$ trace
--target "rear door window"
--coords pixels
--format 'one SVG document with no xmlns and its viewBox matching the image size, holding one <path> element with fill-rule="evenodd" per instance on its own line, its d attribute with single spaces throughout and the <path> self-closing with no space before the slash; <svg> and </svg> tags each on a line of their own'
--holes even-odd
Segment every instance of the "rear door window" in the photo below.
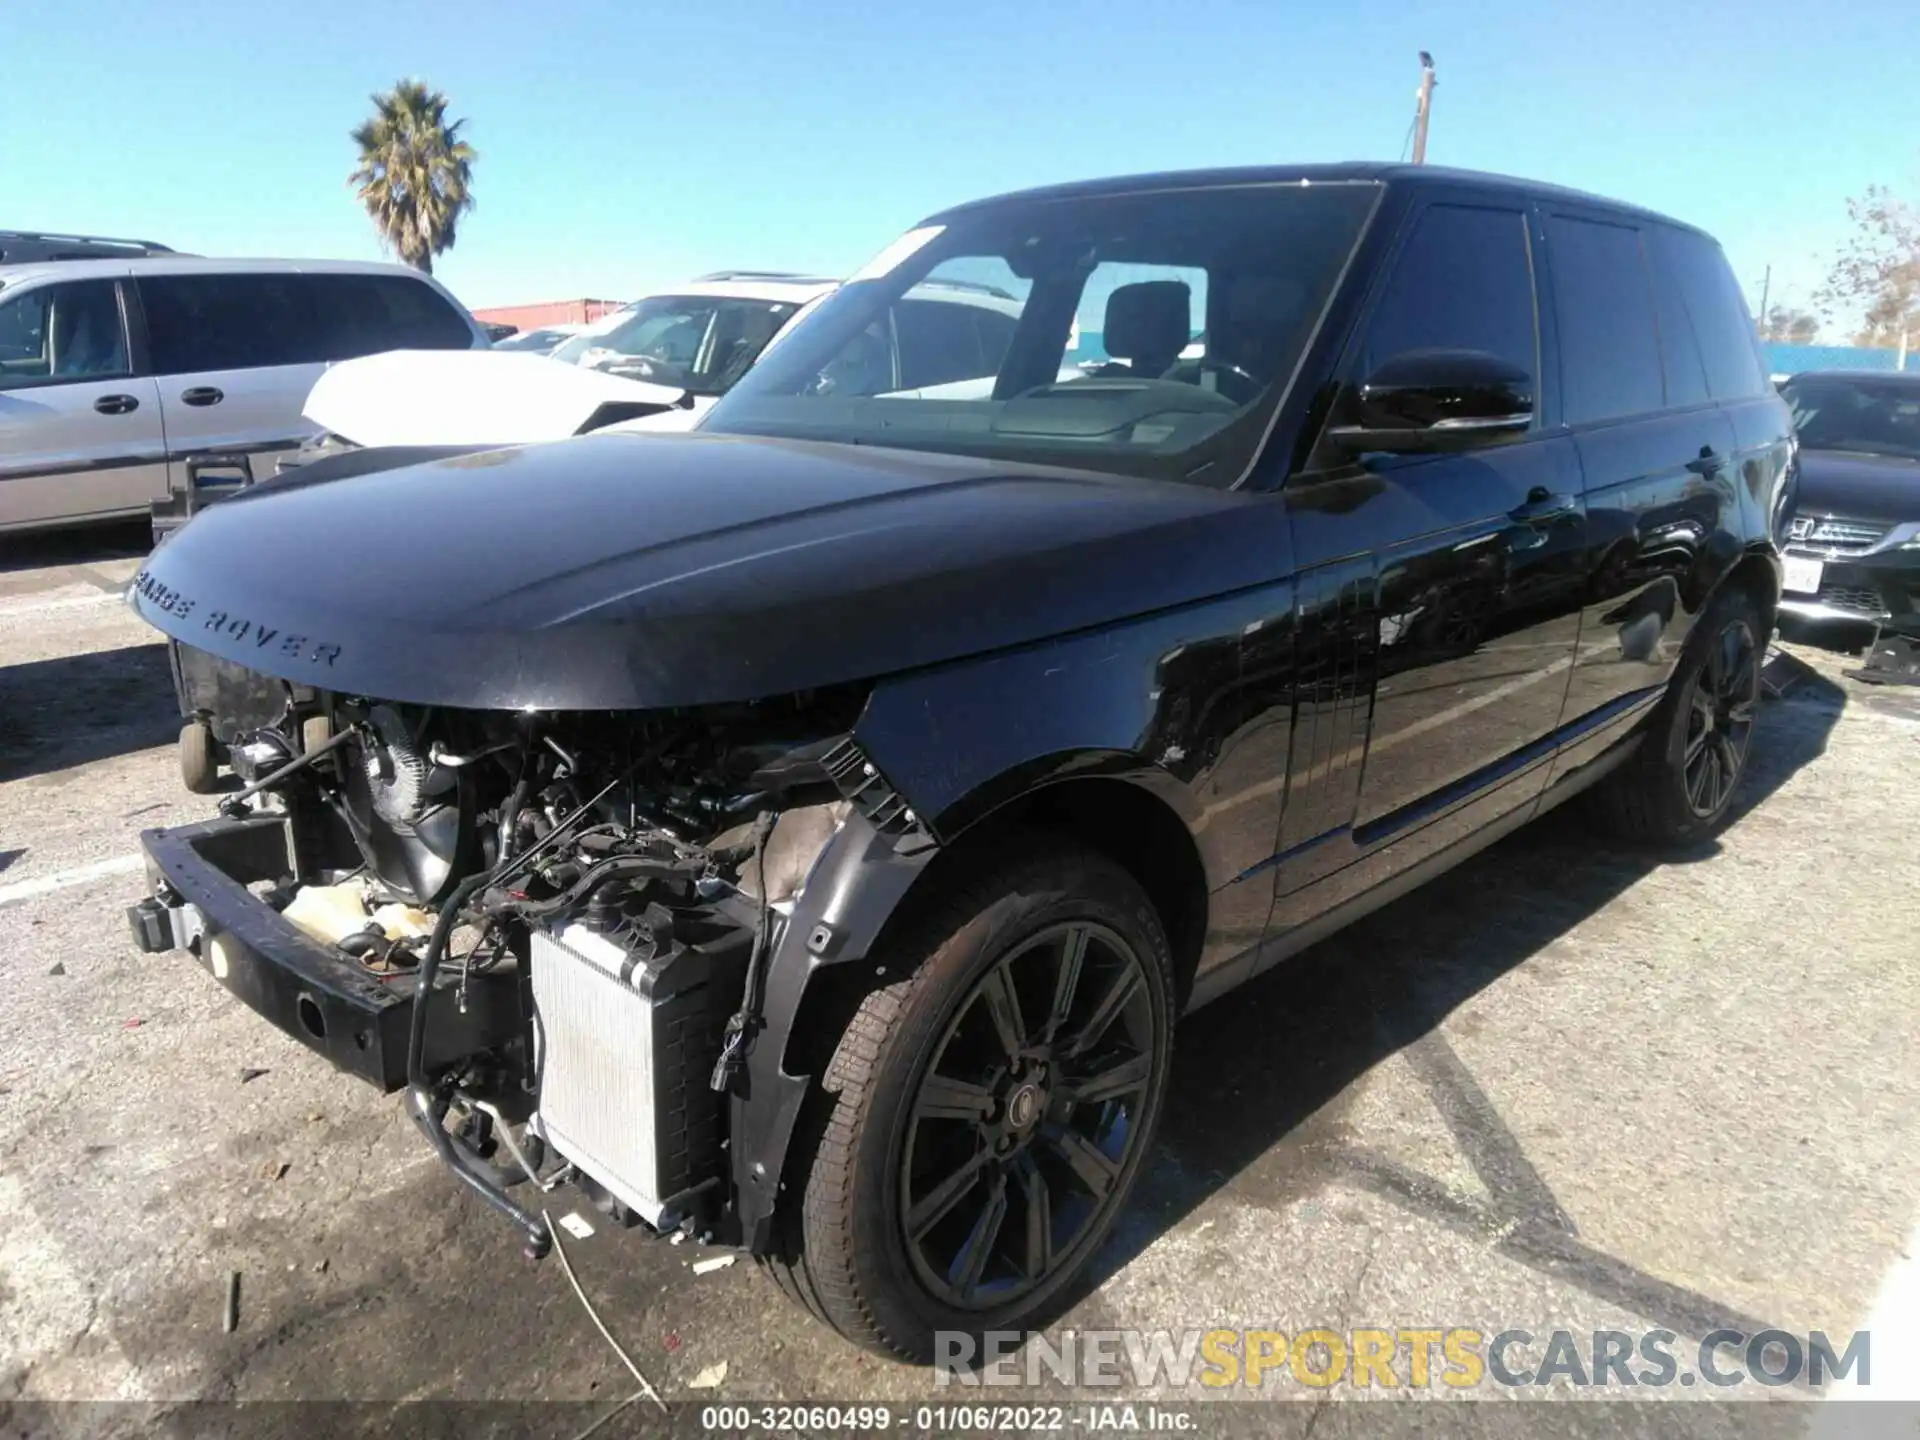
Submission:
<svg viewBox="0 0 1920 1440">
<path fill-rule="evenodd" d="M 1411 351 L 1439 349 L 1483 351 L 1508 362 L 1537 380 L 1536 313 L 1525 217 L 1518 211 L 1436 204 L 1421 213 L 1397 259 L 1369 327 L 1359 366 L 1361 378 L 1389 360 Z"/>
<path fill-rule="evenodd" d="M 116 378 L 130 374 L 126 336 L 114 281 L 103 279 L 45 285 L 0 299 L 0 390 L 66 382 Z"/>
<path fill-rule="evenodd" d="M 1704 236 L 1660 225 L 1653 232 L 1656 266 L 1667 275 L 1681 296 L 1699 345 L 1710 391 L 1716 399 L 1738 399 L 1764 394 L 1769 387 L 1757 348 L 1755 329 L 1737 282 L 1719 246 Z"/>
<path fill-rule="evenodd" d="M 301 276 L 293 274 L 251 273 L 247 274 L 142 275 L 137 280 L 155 373 L 163 376 L 276 367 L 317 362 L 326 358 L 318 318 Z"/>
<path fill-rule="evenodd" d="M 465 319 L 439 292 L 425 282 L 391 274 L 316 273 L 303 276 L 324 326 L 326 359 L 338 360 L 398 349 L 465 349 L 473 346 L 473 334 Z"/>
<path fill-rule="evenodd" d="M 1660 344 L 1651 284 L 1637 229 L 1631 226 L 1553 214 L 1546 221 L 1560 349 L 1564 419 L 1574 425 L 1657 411 L 1665 404 Z"/>
</svg>

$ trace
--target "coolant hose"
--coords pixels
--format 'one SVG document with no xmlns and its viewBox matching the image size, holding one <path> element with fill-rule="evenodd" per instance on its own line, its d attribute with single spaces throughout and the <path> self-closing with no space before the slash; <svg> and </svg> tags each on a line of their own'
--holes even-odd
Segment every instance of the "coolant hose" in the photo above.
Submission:
<svg viewBox="0 0 1920 1440">
<path fill-rule="evenodd" d="M 528 1255 L 541 1259 L 552 1247 L 552 1237 L 544 1219 L 522 1208 L 471 1164 L 441 1123 L 447 1106 L 436 1097 L 425 1067 L 425 1037 L 430 999 L 437 972 L 467 900 L 489 882 L 491 872 L 481 872 L 459 883 L 442 907 L 418 969 L 410 1022 L 408 1053 L 409 1107 L 414 1119 L 442 1159 L 475 1193 L 522 1230 Z"/>
<path fill-rule="evenodd" d="M 459 883 L 441 908 L 417 973 L 409 1031 L 407 1073 L 410 1086 L 430 1094 L 430 1085 L 425 1066 L 425 1036 L 431 990 L 440 964 L 468 899 L 488 882 L 489 875 L 484 872 L 469 877 Z"/>
</svg>

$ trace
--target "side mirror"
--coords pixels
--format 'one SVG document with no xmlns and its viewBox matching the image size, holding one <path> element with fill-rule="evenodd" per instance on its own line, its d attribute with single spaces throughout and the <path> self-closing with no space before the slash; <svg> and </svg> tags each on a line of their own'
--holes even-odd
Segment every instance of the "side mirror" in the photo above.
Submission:
<svg viewBox="0 0 1920 1440">
<path fill-rule="evenodd" d="M 1488 352 L 1464 350 L 1409 351 L 1384 362 L 1351 392 L 1342 408 L 1344 422 L 1329 428 L 1328 439 L 1350 453 L 1450 453 L 1517 439 L 1529 429 L 1534 417 L 1534 390 L 1532 376 Z"/>
</svg>

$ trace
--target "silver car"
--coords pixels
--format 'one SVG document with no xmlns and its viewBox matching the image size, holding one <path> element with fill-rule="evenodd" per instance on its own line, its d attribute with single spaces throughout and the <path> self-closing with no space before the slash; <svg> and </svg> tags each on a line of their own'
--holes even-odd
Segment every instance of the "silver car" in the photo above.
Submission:
<svg viewBox="0 0 1920 1440">
<path fill-rule="evenodd" d="M 333 361 L 390 350 L 486 348 L 486 334 L 459 303 L 433 279 L 403 266 L 363 262 L 229 260 L 150 254 L 136 257 L 0 264 L 0 531 L 18 531 L 138 516 L 186 482 L 188 465 L 200 456 L 234 457 L 261 478 L 317 430 L 300 414 L 316 379 Z"/>
</svg>

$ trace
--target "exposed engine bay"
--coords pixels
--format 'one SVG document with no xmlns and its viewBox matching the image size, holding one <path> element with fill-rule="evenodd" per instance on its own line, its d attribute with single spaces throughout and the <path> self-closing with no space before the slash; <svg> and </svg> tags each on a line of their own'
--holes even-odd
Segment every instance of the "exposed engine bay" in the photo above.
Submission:
<svg viewBox="0 0 1920 1440">
<path fill-rule="evenodd" d="M 247 997 L 284 1028 L 394 1089 L 403 1075 L 413 1117 L 457 1174 L 519 1224 L 534 1254 L 549 1243 L 537 1206 L 519 1206 L 507 1191 L 573 1180 L 615 1218 L 666 1228 L 695 1218 L 721 1196 L 725 1106 L 756 1028 L 771 946 L 784 911 L 849 809 L 844 770 L 858 755 L 846 738 L 865 698 L 856 688 L 690 711 L 635 715 L 480 712 L 391 704 L 267 681 L 284 698 L 278 719 L 248 731 L 231 752 L 244 788 L 220 802 L 223 820 L 200 828 L 201 857 L 237 850 L 244 826 L 286 837 L 266 858 L 221 866 L 313 947 L 308 985 L 280 1009 Z M 270 946 L 260 933 L 230 935 L 166 879 L 129 917 L 147 949 L 189 948 L 243 996 L 228 972 Z M 279 987 L 292 963 L 282 961 L 260 984 Z"/>
</svg>

